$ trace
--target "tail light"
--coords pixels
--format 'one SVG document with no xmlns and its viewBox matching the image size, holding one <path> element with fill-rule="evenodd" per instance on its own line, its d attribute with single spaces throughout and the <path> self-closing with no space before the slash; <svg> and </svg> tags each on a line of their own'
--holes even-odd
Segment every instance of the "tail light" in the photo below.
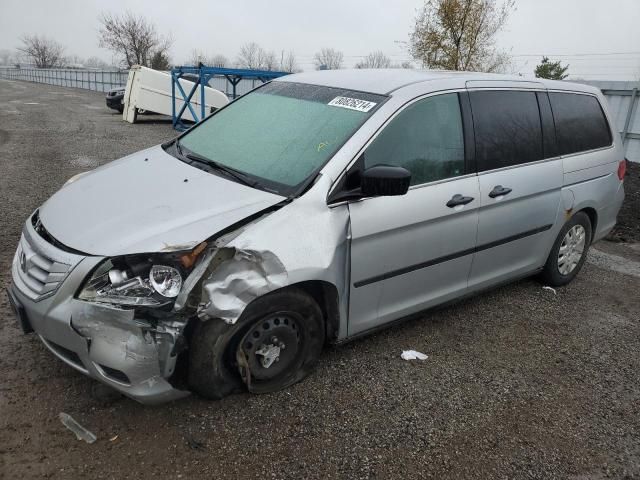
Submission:
<svg viewBox="0 0 640 480">
<path fill-rule="evenodd" d="M 618 176 L 619 180 L 623 180 L 626 173 L 627 164 L 627 160 L 623 158 L 623 160 L 619 162 L 618 171 Z"/>
</svg>

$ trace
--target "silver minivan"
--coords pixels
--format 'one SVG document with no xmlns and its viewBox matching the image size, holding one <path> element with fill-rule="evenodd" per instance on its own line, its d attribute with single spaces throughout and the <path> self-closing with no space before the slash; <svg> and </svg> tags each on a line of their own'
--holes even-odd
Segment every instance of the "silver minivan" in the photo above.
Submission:
<svg viewBox="0 0 640 480">
<path fill-rule="evenodd" d="M 561 286 L 571 281 L 582 268 L 589 246 L 612 230 L 623 199 L 624 153 L 599 89 L 570 83 L 471 73 L 398 70 L 339 70 L 297 74 L 279 78 L 234 101 L 176 139 L 72 178 L 27 219 L 13 263 L 9 295 L 24 332 L 34 331 L 53 354 L 72 367 L 143 403 L 157 403 L 187 395 L 190 389 L 208 398 L 220 398 L 235 391 L 272 392 L 299 381 L 313 369 L 326 342 L 340 343 L 432 307 L 537 273 L 546 285 Z"/>
</svg>

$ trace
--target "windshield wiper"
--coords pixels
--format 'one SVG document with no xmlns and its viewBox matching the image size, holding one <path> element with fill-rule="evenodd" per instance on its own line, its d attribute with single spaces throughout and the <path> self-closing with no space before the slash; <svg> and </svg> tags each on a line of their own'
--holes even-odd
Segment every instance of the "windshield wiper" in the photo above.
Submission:
<svg viewBox="0 0 640 480">
<path fill-rule="evenodd" d="M 178 154 L 184 160 L 190 160 L 190 162 L 185 162 L 191 165 L 195 162 L 203 166 L 208 170 L 217 170 L 222 172 L 233 178 L 243 184 L 255 188 L 259 188 L 259 182 L 251 180 L 247 175 L 230 167 L 223 165 L 205 157 L 190 151 L 184 152 L 179 139 L 175 139 L 175 147 Z"/>
<path fill-rule="evenodd" d="M 182 146 L 181 148 L 180 142 L 178 138 L 176 138 L 174 143 L 175 145 L 176 150 L 179 155 L 184 156 L 182 150 Z"/>
<path fill-rule="evenodd" d="M 232 168 L 216 162 L 205 157 L 199 155 L 192 152 L 187 152 L 184 156 L 193 162 L 199 163 L 208 167 L 222 172 L 235 179 L 245 185 L 255 188 L 259 185 L 259 183 L 250 179 L 244 174 Z M 182 150 L 178 142 L 176 146 L 180 153 Z"/>
</svg>

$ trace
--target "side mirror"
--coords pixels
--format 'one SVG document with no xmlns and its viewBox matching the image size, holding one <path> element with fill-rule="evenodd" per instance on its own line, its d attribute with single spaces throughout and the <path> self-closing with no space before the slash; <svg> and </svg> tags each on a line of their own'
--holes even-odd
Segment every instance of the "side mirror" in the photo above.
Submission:
<svg viewBox="0 0 640 480">
<path fill-rule="evenodd" d="M 406 194 L 410 185 L 411 173 L 403 167 L 387 165 L 375 165 L 364 170 L 361 177 L 361 193 L 364 197 L 387 196 L 398 196 Z"/>
</svg>

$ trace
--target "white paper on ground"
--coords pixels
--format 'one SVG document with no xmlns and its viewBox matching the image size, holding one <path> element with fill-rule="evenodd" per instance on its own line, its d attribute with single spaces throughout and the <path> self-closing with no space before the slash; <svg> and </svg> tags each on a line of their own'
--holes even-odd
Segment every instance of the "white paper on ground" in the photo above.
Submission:
<svg viewBox="0 0 640 480">
<path fill-rule="evenodd" d="M 420 352 L 418 352 L 414 350 L 405 350 L 407 351 L 403 351 L 401 355 L 402 359 L 407 360 L 424 360 L 428 359 L 428 356 Z"/>
</svg>

